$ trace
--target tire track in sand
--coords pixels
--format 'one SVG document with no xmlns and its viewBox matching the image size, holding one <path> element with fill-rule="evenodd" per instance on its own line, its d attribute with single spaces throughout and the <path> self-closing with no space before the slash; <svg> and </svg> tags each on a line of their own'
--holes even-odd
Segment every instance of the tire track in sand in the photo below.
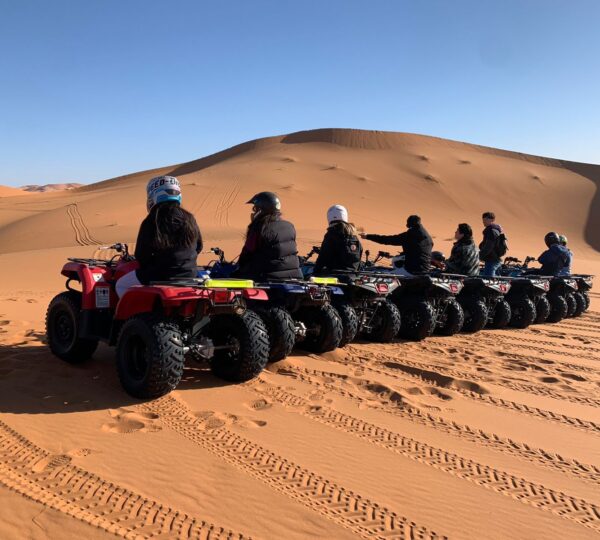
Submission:
<svg viewBox="0 0 600 540">
<path fill-rule="evenodd" d="M 488 433 L 483 430 L 435 416 L 416 407 L 402 403 L 402 395 L 378 382 L 361 379 L 359 383 L 364 394 L 334 385 L 325 381 L 354 382 L 356 385 L 356 379 L 345 375 L 292 366 L 278 369 L 277 374 L 290 376 L 313 386 L 334 392 L 361 405 L 372 405 L 374 397 L 377 402 L 378 409 L 388 413 L 437 430 L 504 453 L 594 484 L 600 483 L 600 468 L 590 464 L 584 464 L 573 459 L 564 457 L 546 450 L 532 447 L 525 443 L 502 437 L 494 433 Z M 380 397 L 387 395 L 387 399 Z"/>
<path fill-rule="evenodd" d="M 401 435 L 330 408 L 314 404 L 304 398 L 291 393 L 276 385 L 257 380 L 248 385 L 261 396 L 266 396 L 290 409 L 311 419 L 367 441 L 417 462 L 437 469 L 540 509 L 547 511 L 600 532 L 600 508 L 591 503 L 505 472 Z"/>
<path fill-rule="evenodd" d="M 435 366 L 429 366 L 429 369 L 425 369 L 416 362 L 403 359 L 396 359 L 384 362 L 375 366 L 372 360 L 352 354 L 350 357 L 346 357 L 347 362 L 332 360 L 346 366 L 359 366 L 364 369 L 403 381 L 408 380 L 414 380 L 423 384 L 432 385 L 442 389 L 448 389 L 458 393 L 467 398 L 479 401 L 489 405 L 528 415 L 540 419 L 557 423 L 580 430 L 588 434 L 600 435 L 600 424 L 527 405 L 470 390 L 451 383 L 457 380 L 453 377 L 445 376 L 434 371 Z"/>
<path fill-rule="evenodd" d="M 202 419 L 197 418 L 188 407 L 172 396 L 168 395 L 152 402 L 139 405 L 138 409 L 159 415 L 160 421 L 174 431 L 216 455 L 232 465 L 267 484 L 272 488 L 302 503 L 311 509 L 365 538 L 408 540 L 419 539 L 437 539 L 445 538 L 434 533 L 402 516 L 286 459 L 230 431 L 224 427 L 209 428 Z"/>
<path fill-rule="evenodd" d="M 159 536 L 178 539 L 227 540 L 242 540 L 250 537 L 218 527 L 115 484 L 70 463 L 71 457 L 64 455 L 53 455 L 37 446 L 0 421 L 0 484 L 34 501 L 54 509 L 90 525 L 97 527 L 123 538 L 141 540 Z"/>
<path fill-rule="evenodd" d="M 76 241 L 79 245 L 84 246 L 101 245 L 102 243 L 93 237 L 84 222 L 76 203 L 67 205 L 66 207 L 69 220 L 75 234 Z"/>
<path fill-rule="evenodd" d="M 402 362 L 418 367 L 422 367 L 425 365 L 440 371 L 447 375 L 466 380 L 475 380 L 507 387 L 513 390 L 524 392 L 560 400 L 567 401 L 587 406 L 600 407 L 600 399 L 591 398 L 583 395 L 564 394 L 549 388 L 509 379 L 504 375 L 500 373 L 496 375 L 499 380 L 495 380 L 491 377 L 474 372 L 466 372 L 442 365 L 431 363 L 431 358 L 425 359 L 426 364 L 418 362 L 411 361 L 402 356 Z M 392 361 L 398 361 L 398 358 L 386 357 Z M 385 358 L 382 354 L 379 358 Z"/>
</svg>

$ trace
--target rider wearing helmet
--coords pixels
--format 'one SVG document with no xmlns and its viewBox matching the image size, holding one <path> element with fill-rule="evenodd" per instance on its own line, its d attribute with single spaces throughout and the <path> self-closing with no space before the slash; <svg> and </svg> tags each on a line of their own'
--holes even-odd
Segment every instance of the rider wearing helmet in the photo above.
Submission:
<svg viewBox="0 0 600 540">
<path fill-rule="evenodd" d="M 559 235 L 559 241 L 560 245 L 566 248 L 568 252 L 568 259 L 567 263 L 563 268 L 560 273 L 560 275 L 571 275 L 571 269 L 573 257 L 573 253 L 567 246 L 568 240 L 565 235 Z"/>
<path fill-rule="evenodd" d="M 565 246 L 561 245 L 559 235 L 555 232 L 548 232 L 545 236 L 544 240 L 548 248 L 547 250 L 542 253 L 538 259 L 542 266 L 539 274 L 552 276 L 561 274 L 564 268 L 569 264 L 570 258 L 569 251 Z"/>
<path fill-rule="evenodd" d="M 116 284 L 117 293 L 120 298 L 132 285 L 148 284 L 153 281 L 165 281 L 176 278 L 195 277 L 197 272 L 197 255 L 202 249 L 202 239 L 198 225 L 193 215 L 181 206 L 181 188 L 177 178 L 170 176 L 161 176 L 150 179 L 146 189 L 148 214 L 140 226 L 135 249 L 135 257 L 139 263 L 138 269 L 123 276 Z"/>
<path fill-rule="evenodd" d="M 433 245 L 431 237 L 422 224 L 420 216 L 412 215 L 407 218 L 407 231 L 396 235 L 360 234 L 361 238 L 369 240 L 377 243 L 389 245 L 402 246 L 405 257 L 405 262 L 404 267 L 400 269 L 399 273 L 405 275 L 422 274 L 430 271 L 431 254 Z"/>
<path fill-rule="evenodd" d="M 246 204 L 252 204 L 251 221 L 247 229 L 246 240 L 239 258 L 239 269 L 236 276 L 256 280 L 302 278 L 299 263 L 295 229 L 292 223 L 281 219 L 281 203 L 276 194 L 271 192 L 260 192 L 251 198 Z"/>
<path fill-rule="evenodd" d="M 474 276 L 479 274 L 479 252 L 473 240 L 473 232 L 471 226 L 465 223 L 460 223 L 457 228 L 454 235 L 456 240 L 453 246 L 450 257 L 446 262 L 446 268 L 447 272 L 470 276 Z"/>
<path fill-rule="evenodd" d="M 344 206 L 334 205 L 327 210 L 328 228 L 323 240 L 314 269 L 314 274 L 324 274 L 339 271 L 347 271 L 358 270 L 362 254 L 362 247 L 355 226 L 348 221 L 348 211 Z"/>
</svg>

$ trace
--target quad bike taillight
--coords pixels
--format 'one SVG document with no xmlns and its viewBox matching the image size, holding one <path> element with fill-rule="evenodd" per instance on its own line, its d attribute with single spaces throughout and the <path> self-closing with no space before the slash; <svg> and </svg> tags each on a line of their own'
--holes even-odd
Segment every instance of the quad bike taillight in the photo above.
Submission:
<svg viewBox="0 0 600 540">
<path fill-rule="evenodd" d="M 213 292 L 212 298 L 213 302 L 217 304 L 221 304 L 230 303 L 233 299 L 234 294 L 230 291 L 226 290 L 217 290 Z"/>
<path fill-rule="evenodd" d="M 389 289 L 388 284 L 384 283 L 379 283 L 375 285 L 378 292 L 379 293 L 385 293 L 389 292 Z"/>
</svg>

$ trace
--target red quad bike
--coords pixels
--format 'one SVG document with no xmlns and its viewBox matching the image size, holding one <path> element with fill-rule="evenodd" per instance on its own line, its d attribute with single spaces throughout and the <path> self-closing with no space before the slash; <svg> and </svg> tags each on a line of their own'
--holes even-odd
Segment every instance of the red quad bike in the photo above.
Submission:
<svg viewBox="0 0 600 540">
<path fill-rule="evenodd" d="M 45 319 L 48 344 L 53 354 L 70 363 L 80 363 L 92 356 L 100 340 L 116 347 L 118 377 L 126 392 L 135 398 L 156 398 L 173 390 L 181 380 L 186 358 L 209 362 L 212 372 L 220 378 L 234 382 L 246 381 L 258 375 L 267 363 L 269 352 L 268 334 L 262 320 L 245 306 L 247 299 L 268 301 L 266 292 L 255 287 L 249 280 L 184 279 L 132 287 L 118 300 L 114 286 L 118 279 L 137 267 L 137 262 L 129 254 L 127 244 L 116 244 L 109 247 L 118 253 L 110 260 L 70 258 L 60 273 L 67 277 L 66 291 L 59 294 L 50 302 Z M 71 288 L 72 282 L 79 282 L 81 291 Z"/>
</svg>

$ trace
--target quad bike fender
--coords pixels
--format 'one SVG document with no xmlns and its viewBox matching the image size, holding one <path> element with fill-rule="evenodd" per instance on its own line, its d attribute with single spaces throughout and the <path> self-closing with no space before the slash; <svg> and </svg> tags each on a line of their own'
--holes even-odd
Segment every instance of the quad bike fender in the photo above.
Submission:
<svg viewBox="0 0 600 540">
<path fill-rule="evenodd" d="M 82 299 L 81 306 L 83 310 L 110 308 L 115 306 L 118 299 L 112 287 L 107 281 L 110 277 L 108 269 L 104 267 L 91 267 L 82 263 L 72 262 L 64 264 L 61 274 L 68 278 L 69 281 L 77 281 L 81 283 L 81 291 Z"/>
</svg>

